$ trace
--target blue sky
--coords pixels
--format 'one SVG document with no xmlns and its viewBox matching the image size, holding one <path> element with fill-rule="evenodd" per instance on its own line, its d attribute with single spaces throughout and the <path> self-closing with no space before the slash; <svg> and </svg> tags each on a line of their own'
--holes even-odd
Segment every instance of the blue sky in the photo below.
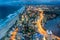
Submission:
<svg viewBox="0 0 60 40">
<path fill-rule="evenodd" d="M 0 4 L 3 4 L 8 3 L 6 4 L 11 3 L 18 3 L 22 4 L 20 3 L 25 4 L 30 4 L 28 3 L 33 4 L 36 3 L 34 4 L 46 3 L 44 4 L 48 3 L 49 4 L 50 3 L 55 4 L 53 3 L 58 4 L 60 3 L 60 0 L 0 0 Z"/>
</svg>

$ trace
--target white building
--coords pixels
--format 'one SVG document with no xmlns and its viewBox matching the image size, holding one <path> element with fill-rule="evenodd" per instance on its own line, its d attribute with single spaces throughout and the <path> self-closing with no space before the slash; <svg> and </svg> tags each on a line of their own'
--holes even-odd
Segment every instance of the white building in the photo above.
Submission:
<svg viewBox="0 0 60 40">
<path fill-rule="evenodd" d="M 47 40 L 52 40 L 52 31 L 51 30 L 47 30 L 47 34 L 48 34 Z"/>
</svg>

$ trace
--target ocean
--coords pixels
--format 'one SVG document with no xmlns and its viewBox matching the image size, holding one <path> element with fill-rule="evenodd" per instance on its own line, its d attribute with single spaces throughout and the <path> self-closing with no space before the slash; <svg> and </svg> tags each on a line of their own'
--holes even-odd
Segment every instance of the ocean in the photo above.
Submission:
<svg viewBox="0 0 60 40">
<path fill-rule="evenodd" d="M 1 5 L 0 8 L 0 19 L 4 19 L 5 18 L 10 14 L 12 14 L 20 8 L 22 7 L 19 5 L 15 6 L 17 5 Z"/>
</svg>

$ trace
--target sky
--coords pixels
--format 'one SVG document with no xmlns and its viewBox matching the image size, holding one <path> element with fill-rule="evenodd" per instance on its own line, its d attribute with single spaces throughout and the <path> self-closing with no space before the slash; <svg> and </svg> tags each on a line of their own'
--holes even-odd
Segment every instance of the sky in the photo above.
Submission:
<svg viewBox="0 0 60 40">
<path fill-rule="evenodd" d="M 59 5 L 60 1 L 60 0 L 0 0 L 0 4 L 3 4 L 8 3 L 6 4 L 11 3 L 15 3 L 19 2 L 21 4 L 22 3 L 23 4 L 27 4 L 32 3 L 30 4 L 36 3 L 34 4 L 43 3 L 58 3 Z"/>
</svg>

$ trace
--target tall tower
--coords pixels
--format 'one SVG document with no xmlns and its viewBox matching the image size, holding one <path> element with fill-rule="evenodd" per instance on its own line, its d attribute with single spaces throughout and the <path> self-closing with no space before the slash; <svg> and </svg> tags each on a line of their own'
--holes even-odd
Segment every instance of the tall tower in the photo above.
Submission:
<svg viewBox="0 0 60 40">
<path fill-rule="evenodd" d="M 51 30 L 47 30 L 47 35 L 48 33 L 47 37 L 48 35 L 47 40 L 52 40 L 52 31 Z"/>
</svg>

